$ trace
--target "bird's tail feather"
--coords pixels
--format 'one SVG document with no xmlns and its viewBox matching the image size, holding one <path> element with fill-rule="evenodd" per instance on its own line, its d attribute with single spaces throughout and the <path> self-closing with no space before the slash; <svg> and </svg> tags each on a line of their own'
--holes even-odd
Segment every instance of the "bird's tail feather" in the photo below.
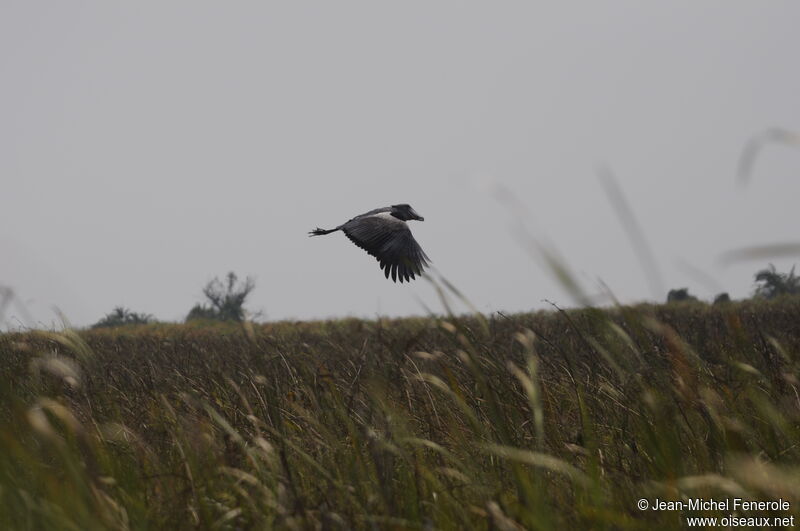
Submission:
<svg viewBox="0 0 800 531">
<path fill-rule="evenodd" d="M 336 231 L 340 229 L 337 227 L 338 228 L 328 230 L 317 228 L 314 230 L 309 232 L 309 236 L 314 236 L 325 235 Z"/>
</svg>

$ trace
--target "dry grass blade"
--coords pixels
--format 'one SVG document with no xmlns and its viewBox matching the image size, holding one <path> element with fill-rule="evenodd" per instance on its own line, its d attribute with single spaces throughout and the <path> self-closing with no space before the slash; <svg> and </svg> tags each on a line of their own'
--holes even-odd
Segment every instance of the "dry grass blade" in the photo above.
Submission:
<svg viewBox="0 0 800 531">
<path fill-rule="evenodd" d="M 800 256 L 800 243 L 794 242 L 786 242 L 746 247 L 725 252 L 718 258 L 718 262 L 723 265 L 728 265 L 737 262 L 752 260 L 761 260 L 773 258 L 783 258 Z"/>
<path fill-rule="evenodd" d="M 692 492 L 700 490 L 711 489 L 733 496 L 743 498 L 749 498 L 753 496 L 733 479 L 716 474 L 703 474 L 705 475 L 690 476 L 684 477 L 677 480 L 677 486 L 679 489 Z"/>
<path fill-rule="evenodd" d="M 567 477 L 575 483 L 583 486 L 587 486 L 591 484 L 591 480 L 584 472 L 572 465 L 556 457 L 543 453 L 505 446 L 489 444 L 483 446 L 485 451 L 498 457 L 519 463 L 541 468 Z"/>
<path fill-rule="evenodd" d="M 735 457 L 730 460 L 729 465 L 733 476 L 742 484 L 758 490 L 770 497 L 788 499 L 795 503 L 800 502 L 800 468 L 780 466 L 752 457 Z"/>
<path fill-rule="evenodd" d="M 800 147 L 800 135 L 796 132 L 780 128 L 774 127 L 766 130 L 750 138 L 746 143 L 741 152 L 737 167 L 737 181 L 742 185 L 746 184 L 752 174 L 754 165 L 758 156 L 765 146 L 772 144 L 780 144 L 797 147 Z"/>
<path fill-rule="evenodd" d="M 630 206 L 610 169 L 604 167 L 598 170 L 598 176 L 615 211 L 623 228 L 627 234 L 648 281 L 652 294 L 659 299 L 664 293 L 662 277 L 653 253 L 631 207 Z"/>
<path fill-rule="evenodd" d="M 81 370 L 77 363 L 70 359 L 62 356 L 51 355 L 34 358 L 31 362 L 31 370 L 38 378 L 40 370 L 52 375 L 61 380 L 70 387 L 75 388 L 79 387 L 81 380 Z"/>
</svg>

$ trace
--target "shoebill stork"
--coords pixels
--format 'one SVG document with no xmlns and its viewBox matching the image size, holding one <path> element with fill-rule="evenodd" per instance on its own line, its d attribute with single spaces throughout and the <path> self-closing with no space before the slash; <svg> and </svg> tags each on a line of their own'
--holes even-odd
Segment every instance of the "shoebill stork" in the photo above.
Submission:
<svg viewBox="0 0 800 531">
<path fill-rule="evenodd" d="M 388 207 L 375 209 L 355 217 L 343 224 L 329 230 L 317 228 L 309 233 L 310 237 L 328 234 L 341 230 L 355 244 L 377 259 L 387 279 L 391 276 L 393 281 L 408 282 L 417 275 L 421 275 L 423 268 L 429 266 L 429 259 L 413 236 L 406 222 L 410 220 L 425 221 L 409 204 L 399 204 Z"/>
</svg>

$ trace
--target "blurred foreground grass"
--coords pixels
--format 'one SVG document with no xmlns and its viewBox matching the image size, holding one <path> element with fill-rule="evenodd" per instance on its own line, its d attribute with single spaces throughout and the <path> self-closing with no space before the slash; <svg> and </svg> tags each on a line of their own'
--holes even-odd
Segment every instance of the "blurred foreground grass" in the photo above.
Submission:
<svg viewBox="0 0 800 531">
<path fill-rule="evenodd" d="M 700 303 L 579 310 L 507 316 L 298 323 L 203 328 L 184 325 L 157 325 L 81 332 L 6 334 L 0 336 L 0 517 L 1 529 L 364 529 L 497 529 L 682 528 L 689 513 L 638 511 L 637 499 L 740 498 L 789 500 L 791 511 L 756 515 L 800 516 L 800 301 L 796 298 L 770 302 L 743 302 L 711 307 Z M 725 517 L 726 510 L 702 514 Z"/>
</svg>

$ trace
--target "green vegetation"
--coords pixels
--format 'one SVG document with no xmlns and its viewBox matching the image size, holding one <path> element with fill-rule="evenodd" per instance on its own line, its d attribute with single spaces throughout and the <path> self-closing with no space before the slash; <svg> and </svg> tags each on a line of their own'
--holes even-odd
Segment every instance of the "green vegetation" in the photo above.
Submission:
<svg viewBox="0 0 800 531">
<path fill-rule="evenodd" d="M 234 272 L 229 272 L 224 284 L 216 277 L 203 288 L 203 293 L 209 304 L 207 305 L 199 304 L 194 306 L 186 317 L 186 321 L 201 320 L 242 322 L 245 317 L 244 305 L 248 296 L 255 288 L 255 281 L 249 277 L 240 283 L 237 276 Z"/>
<path fill-rule="evenodd" d="M 777 297 L 789 295 L 800 295 L 800 277 L 796 276 L 794 267 L 787 273 L 783 273 L 777 272 L 775 266 L 770 264 L 767 268 L 756 273 L 755 278 L 757 285 L 754 296 L 764 298 L 771 299 Z"/>
<path fill-rule="evenodd" d="M 668 292 L 667 302 L 695 302 L 699 299 L 689 293 L 688 288 L 681 288 L 677 289 L 673 289 Z"/>
<path fill-rule="evenodd" d="M 638 511 L 639 498 L 672 500 L 680 497 L 782 499 L 791 502 L 790 512 L 755 512 L 759 516 L 800 516 L 800 299 L 786 298 L 710 306 L 702 303 L 576 310 L 508 316 L 265 324 L 151 325 L 79 332 L 6 334 L 0 337 L 0 529 L 463 529 L 643 529 L 684 527 L 688 512 Z M 731 511 L 713 511 L 703 514 L 722 517 Z"/>
<path fill-rule="evenodd" d="M 151 315 L 134 312 L 122 306 L 118 306 L 92 326 L 92 328 L 111 328 L 121 326 L 131 325 L 148 324 L 156 320 Z"/>
</svg>

